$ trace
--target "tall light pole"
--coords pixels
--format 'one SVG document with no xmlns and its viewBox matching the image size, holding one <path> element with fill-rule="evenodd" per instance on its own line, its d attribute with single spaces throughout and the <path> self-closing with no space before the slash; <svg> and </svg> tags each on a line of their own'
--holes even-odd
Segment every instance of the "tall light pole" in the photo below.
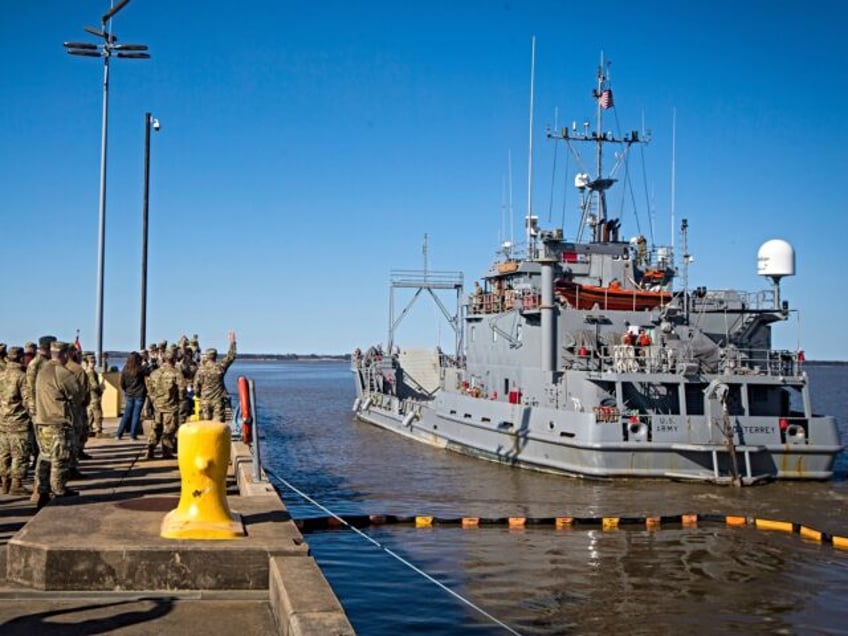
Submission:
<svg viewBox="0 0 848 636">
<path fill-rule="evenodd" d="M 103 307 L 105 244 L 106 184 L 108 113 L 109 62 L 111 57 L 138 59 L 150 58 L 145 44 L 118 44 L 118 38 L 111 33 L 111 21 L 114 15 L 128 4 L 130 0 L 121 0 L 101 17 L 101 29 L 90 27 L 84 27 L 85 31 L 103 39 L 103 43 L 97 44 L 82 42 L 64 42 L 68 54 L 91 57 L 102 57 L 104 61 L 100 181 L 98 249 L 96 326 L 96 356 L 98 369 L 103 370 Z"/>
<path fill-rule="evenodd" d="M 147 297 L 147 265 L 148 243 L 148 216 L 150 147 L 151 127 L 157 132 L 160 128 L 159 120 L 153 117 L 149 111 L 145 115 L 144 173 L 142 232 L 141 290 L 141 305 L 139 350 L 144 350 L 146 346 L 146 319 Z"/>
</svg>

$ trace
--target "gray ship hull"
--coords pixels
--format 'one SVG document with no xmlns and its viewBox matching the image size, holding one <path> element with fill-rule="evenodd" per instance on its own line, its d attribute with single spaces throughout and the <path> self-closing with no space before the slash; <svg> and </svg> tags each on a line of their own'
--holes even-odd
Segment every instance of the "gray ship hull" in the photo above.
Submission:
<svg viewBox="0 0 848 636">
<path fill-rule="evenodd" d="M 401 398 L 378 391 L 369 391 L 359 368 L 354 368 L 358 393 L 353 408 L 358 419 L 428 445 L 515 467 L 587 478 L 655 478 L 730 483 L 737 477 L 744 485 L 772 479 L 826 480 L 832 476 L 834 457 L 841 449 L 832 417 L 818 417 L 805 429 L 817 431 L 813 439 L 806 435 L 775 443 L 775 437 L 780 435 L 780 425 L 774 417 L 736 417 L 736 433 L 731 445 L 713 434 L 717 427 L 709 422 L 709 416 L 665 416 L 644 426 L 642 421 L 636 425 L 614 418 L 599 422 L 595 412 L 577 412 L 473 397 L 438 389 L 430 399 Z"/>
</svg>

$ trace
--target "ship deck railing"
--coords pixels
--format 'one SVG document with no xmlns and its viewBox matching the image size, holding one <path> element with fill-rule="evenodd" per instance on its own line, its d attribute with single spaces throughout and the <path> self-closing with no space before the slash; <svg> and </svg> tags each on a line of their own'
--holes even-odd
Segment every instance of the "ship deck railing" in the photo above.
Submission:
<svg viewBox="0 0 848 636">
<path fill-rule="evenodd" d="M 766 311 L 775 309 L 775 296 L 773 290 L 763 290 L 752 292 L 729 290 L 709 290 L 703 295 L 691 294 L 690 309 L 695 312 L 738 311 Z M 538 310 L 541 302 L 541 292 L 535 289 L 508 289 L 494 290 L 468 295 L 468 302 L 471 314 L 494 314 L 517 309 L 525 312 Z M 633 311 L 638 309 L 638 295 L 633 293 Z M 411 279 L 403 279 L 410 286 L 419 286 Z M 577 304 L 579 307 L 580 290 L 577 289 Z M 683 293 L 679 290 L 672 293 L 676 297 Z M 625 291 L 639 292 L 639 289 L 626 289 Z M 601 307 L 602 311 L 607 305 L 607 298 Z M 668 303 L 658 303 L 659 306 Z"/>
<path fill-rule="evenodd" d="M 718 356 L 697 355 L 691 350 L 651 344 L 647 346 L 625 345 L 614 345 L 609 353 L 597 353 L 583 346 L 565 356 L 566 367 L 604 372 L 641 374 L 668 373 L 683 375 L 695 375 L 707 373 L 734 376 L 798 377 L 803 375 L 804 353 L 785 350 L 749 350 L 723 349 Z"/>
<path fill-rule="evenodd" d="M 390 282 L 393 287 L 404 288 L 445 289 L 462 289 L 463 285 L 464 277 L 462 272 L 452 271 L 408 270 L 392 270 L 390 273 Z"/>
<path fill-rule="evenodd" d="M 691 295 L 690 304 L 690 309 L 695 312 L 706 311 L 742 311 L 749 310 L 760 311 L 773 310 L 776 306 L 776 298 L 774 290 L 769 289 L 751 292 L 740 290 L 725 289 L 723 290 L 706 290 L 702 293 L 695 292 Z"/>
<path fill-rule="evenodd" d="M 530 289 L 519 290 L 515 289 L 507 289 L 469 295 L 471 314 L 495 314 L 516 309 L 526 313 L 538 312 L 541 305 L 541 294 L 538 290 Z"/>
</svg>

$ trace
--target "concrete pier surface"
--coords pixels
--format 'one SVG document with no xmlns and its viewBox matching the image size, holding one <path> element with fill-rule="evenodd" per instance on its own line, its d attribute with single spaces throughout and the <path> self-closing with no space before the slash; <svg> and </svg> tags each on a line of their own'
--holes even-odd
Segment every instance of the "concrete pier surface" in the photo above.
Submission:
<svg viewBox="0 0 848 636">
<path fill-rule="evenodd" d="M 0 494 L 0 634 L 8 636 L 46 633 L 60 635 L 110 634 L 131 635 L 179 633 L 315 636 L 354 634 L 353 628 L 276 492 L 266 481 L 254 482 L 250 450 L 238 441 L 233 443 L 226 499 L 232 513 L 241 519 L 246 536 L 229 540 L 166 539 L 159 536 L 163 516 L 178 506 L 181 484 L 176 460 L 145 460 L 146 444 L 141 436 L 137 442 L 126 437 L 120 441 L 110 438 L 90 439 L 85 450 L 92 458 L 79 463 L 85 478 L 69 482 L 70 487 L 80 491 L 80 496 L 54 499 L 39 512 L 30 498 Z M 103 429 L 114 434 L 118 420 L 106 420 Z"/>
</svg>

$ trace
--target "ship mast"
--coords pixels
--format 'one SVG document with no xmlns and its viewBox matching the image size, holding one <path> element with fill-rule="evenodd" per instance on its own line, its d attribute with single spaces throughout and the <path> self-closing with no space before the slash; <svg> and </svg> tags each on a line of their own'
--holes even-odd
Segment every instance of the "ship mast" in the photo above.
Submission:
<svg viewBox="0 0 848 636">
<path fill-rule="evenodd" d="M 586 172 L 580 172 L 575 177 L 575 185 L 580 192 L 581 198 L 580 203 L 581 215 L 577 241 L 581 241 L 583 232 L 587 225 L 592 228 L 592 242 L 602 242 L 617 241 L 618 222 L 608 220 L 606 192 L 617 180 L 613 176 L 628 154 L 631 146 L 636 143 L 648 143 L 650 137 L 635 130 L 618 138 L 611 132 L 603 132 L 603 117 L 604 111 L 614 107 L 613 97 L 608 71 L 610 63 L 602 54 L 597 74 L 597 86 L 592 92 L 596 105 L 596 127 L 591 131 L 589 122 L 585 122 L 582 132 L 578 132 L 575 121 L 570 132 L 566 126 L 559 131 L 548 131 L 547 136 L 556 140 L 562 140 L 568 143 L 573 154 L 579 158 L 579 154 L 570 144 L 575 141 L 595 143 L 595 174 L 593 178 Z M 616 164 L 608 176 L 603 175 L 603 146 L 608 143 L 621 144 L 625 146 L 625 150 L 617 157 Z"/>
<path fill-rule="evenodd" d="M 598 182 L 603 174 L 603 142 L 604 136 L 602 123 L 603 117 L 602 95 L 604 90 L 610 90 L 605 88 L 607 78 L 603 53 L 602 51 L 597 74 L 598 85 L 594 92 L 596 100 L 596 131 L 595 136 L 597 140 L 596 159 L 596 176 L 594 183 Z M 598 197 L 598 214 L 597 221 L 594 227 L 593 241 L 597 242 L 601 239 L 598 235 L 599 229 L 606 220 L 607 215 L 605 191 L 611 184 L 597 189 Z M 606 107 L 612 107 L 611 93 Z"/>
</svg>

